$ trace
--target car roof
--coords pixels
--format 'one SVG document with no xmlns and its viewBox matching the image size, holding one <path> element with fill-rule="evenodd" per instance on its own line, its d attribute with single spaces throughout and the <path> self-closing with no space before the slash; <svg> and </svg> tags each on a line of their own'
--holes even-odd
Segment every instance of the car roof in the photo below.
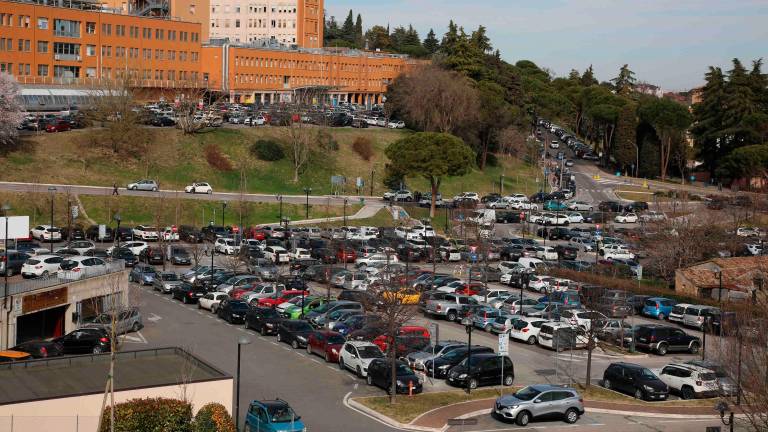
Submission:
<svg viewBox="0 0 768 432">
<path fill-rule="evenodd" d="M 542 392 L 546 391 L 555 390 L 565 390 L 574 392 L 578 393 L 576 389 L 570 387 L 558 385 L 550 384 L 536 384 L 528 386 Z"/>
<path fill-rule="evenodd" d="M 347 341 L 346 344 L 348 344 L 352 346 L 357 348 L 370 346 L 377 347 L 376 345 L 370 342 L 364 341 Z"/>
</svg>

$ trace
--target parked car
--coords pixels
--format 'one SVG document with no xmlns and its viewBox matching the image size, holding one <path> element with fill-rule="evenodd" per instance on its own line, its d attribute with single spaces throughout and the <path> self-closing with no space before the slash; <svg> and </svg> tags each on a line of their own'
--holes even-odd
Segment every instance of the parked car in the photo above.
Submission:
<svg viewBox="0 0 768 432">
<path fill-rule="evenodd" d="M 662 381 L 649 369 L 640 365 L 621 362 L 610 364 L 603 374 L 603 385 L 606 389 L 618 391 L 627 394 L 631 395 L 640 400 L 666 400 L 669 394 L 669 387 Z"/>
<path fill-rule="evenodd" d="M 646 299 L 642 311 L 642 315 L 652 317 L 662 321 L 668 317 L 676 303 L 674 300 L 661 297 L 654 297 Z"/>
<path fill-rule="evenodd" d="M 356 373 L 357 377 L 366 377 L 369 363 L 375 359 L 385 357 L 379 347 L 369 342 L 361 341 L 347 341 L 342 347 L 339 357 L 339 367 L 342 369 L 348 369 Z"/>
<path fill-rule="evenodd" d="M 210 184 L 206 182 L 195 182 L 190 185 L 185 187 L 185 192 L 195 194 L 199 193 L 206 194 L 212 194 L 213 190 Z"/>
<path fill-rule="evenodd" d="M 211 311 L 212 313 L 216 313 L 216 310 L 221 301 L 229 297 L 227 294 L 222 292 L 210 292 L 199 298 L 198 303 L 198 309 L 205 309 Z"/>
<path fill-rule="evenodd" d="M 58 275 L 60 278 L 72 280 L 90 276 L 96 274 L 106 272 L 106 263 L 102 258 L 83 256 L 71 256 L 63 260 L 59 266 Z"/>
<path fill-rule="evenodd" d="M 339 359 L 339 354 L 346 340 L 344 336 L 337 332 L 329 330 L 320 330 L 312 333 L 308 336 L 306 349 L 308 354 L 315 354 L 324 358 L 326 362 L 338 363 Z"/>
<path fill-rule="evenodd" d="M 717 377 L 713 371 L 691 364 L 674 363 L 665 366 L 655 372 L 659 379 L 665 383 L 671 391 L 674 391 L 680 395 L 682 399 L 707 398 L 716 397 L 720 395 Z"/>
<path fill-rule="evenodd" d="M 60 265 L 64 258 L 57 255 L 37 255 L 27 259 L 23 263 L 20 269 L 23 278 L 43 277 L 47 277 L 58 272 Z M 9 252 L 7 260 L 11 262 L 9 276 L 16 272 L 14 269 L 16 265 L 15 261 L 21 258 L 18 252 Z M 3 261 L 0 265 L 4 272 L 5 263 L 4 254 L 0 254 L 0 257 Z"/>
<path fill-rule="evenodd" d="M 314 331 L 313 327 L 305 320 L 292 320 L 284 320 L 280 321 L 277 331 L 277 341 L 290 344 L 294 349 L 305 348 L 310 334 Z"/>
<path fill-rule="evenodd" d="M 639 349 L 653 351 L 660 355 L 665 355 L 669 352 L 689 352 L 693 354 L 697 353 L 701 346 L 701 342 L 698 337 L 687 334 L 678 328 L 664 325 L 649 324 L 645 325 L 639 325 L 634 328 L 635 346 Z"/>
<path fill-rule="evenodd" d="M 400 394 L 418 394 L 422 392 L 422 385 L 420 379 L 406 363 L 400 360 L 395 360 L 395 373 L 396 379 L 393 390 L 392 375 L 392 361 L 387 359 L 378 358 L 372 360 L 369 364 L 366 379 L 368 385 L 374 385 L 384 389 L 389 394 L 395 393 Z"/>
<path fill-rule="evenodd" d="M 181 282 L 183 283 L 174 286 L 171 293 L 173 299 L 177 299 L 181 301 L 185 304 L 190 303 L 195 303 L 199 301 L 206 293 L 204 289 L 187 282 Z"/>
<path fill-rule="evenodd" d="M 288 403 L 280 399 L 275 400 L 253 401 L 250 405 L 245 417 L 245 430 L 251 432 L 301 432 L 306 431 L 306 425 L 301 421 L 301 417 L 295 413 Z"/>
<path fill-rule="evenodd" d="M 170 248 L 170 253 L 166 257 L 172 264 L 177 265 L 191 265 L 192 258 L 189 252 L 185 248 L 181 247 L 174 246 Z"/>
<path fill-rule="evenodd" d="M 447 381 L 451 385 L 473 389 L 479 386 L 494 385 L 501 383 L 506 386 L 510 386 L 513 384 L 515 375 L 514 370 L 514 366 L 510 358 L 506 355 L 500 356 L 492 352 L 490 353 L 475 353 L 450 370 Z"/>
<path fill-rule="evenodd" d="M 43 358 L 59 356 L 63 354 L 63 347 L 59 342 L 42 340 L 32 340 L 30 341 L 23 342 L 11 348 L 10 351 L 20 352 L 29 354 L 33 358 Z"/>
<path fill-rule="evenodd" d="M 440 354 L 431 359 L 424 361 L 424 368 L 428 376 L 433 376 L 436 378 L 443 379 L 447 377 L 451 369 L 466 359 L 470 350 L 473 357 L 483 353 L 493 353 L 493 349 L 485 346 L 474 345 L 469 348 L 464 344 L 463 346 Z"/>
<path fill-rule="evenodd" d="M 109 332 L 103 328 L 80 328 L 53 340 L 62 346 L 62 354 L 97 354 L 111 351 L 111 342 Z"/>
<path fill-rule="evenodd" d="M 493 414 L 497 417 L 512 421 L 524 428 L 532 420 L 559 417 L 569 424 L 576 423 L 585 411 L 582 398 L 575 389 L 558 385 L 544 384 L 539 384 L 526 387 L 512 394 L 502 396 L 496 399 L 494 406 Z"/>
<path fill-rule="evenodd" d="M 115 321 L 115 326 L 116 334 L 124 334 L 130 332 L 136 332 L 143 328 L 142 315 L 137 307 L 115 312 L 105 312 L 84 321 L 80 328 L 100 328 L 110 332 L 114 315 Z"/>
<path fill-rule="evenodd" d="M 177 273 L 173 272 L 166 271 L 166 272 L 158 272 L 154 278 L 152 285 L 154 290 L 163 293 L 171 293 L 174 286 L 182 283 L 181 279 Z"/>
<path fill-rule="evenodd" d="M 139 264 L 134 266 L 128 276 L 129 282 L 134 282 L 138 283 L 142 285 L 152 285 L 157 274 L 156 270 L 153 266 L 146 264 Z"/>
<path fill-rule="evenodd" d="M 30 235 L 33 239 L 37 239 L 44 243 L 46 241 L 51 242 L 60 241 L 62 237 L 60 228 L 49 225 L 39 225 L 30 230 Z"/>
<path fill-rule="evenodd" d="M 216 312 L 217 316 L 231 324 L 240 323 L 244 323 L 246 315 L 249 309 L 249 305 L 244 301 L 227 298 L 222 300 L 217 308 Z"/>
<path fill-rule="evenodd" d="M 142 179 L 127 185 L 127 190 L 138 191 L 159 191 L 159 184 L 155 180 L 147 179 Z"/>
</svg>

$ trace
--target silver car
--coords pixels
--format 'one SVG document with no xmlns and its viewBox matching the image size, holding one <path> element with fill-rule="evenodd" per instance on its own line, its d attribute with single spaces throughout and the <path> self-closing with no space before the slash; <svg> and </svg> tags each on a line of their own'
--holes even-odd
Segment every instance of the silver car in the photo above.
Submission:
<svg viewBox="0 0 768 432">
<path fill-rule="evenodd" d="M 554 416 L 561 416 L 566 423 L 572 424 L 578 421 L 579 417 L 584 414 L 584 408 L 582 398 L 574 388 L 545 384 L 527 386 L 513 394 L 499 397 L 495 402 L 493 415 L 514 421 L 520 426 L 526 426 L 532 420 L 539 418 L 550 418 Z"/>
<path fill-rule="evenodd" d="M 406 355 L 405 359 L 411 368 L 418 370 L 425 370 L 425 366 L 426 362 L 458 348 L 466 347 L 466 343 L 458 341 L 441 341 L 436 344 L 431 344 L 419 351 L 412 352 Z"/>
<path fill-rule="evenodd" d="M 127 187 L 128 190 L 153 191 L 159 191 L 159 184 L 155 180 L 147 179 L 143 179 L 136 182 L 128 184 Z"/>
<path fill-rule="evenodd" d="M 143 328 L 142 317 L 138 308 L 132 308 L 117 312 L 116 327 L 115 329 L 117 334 L 122 334 L 130 332 L 136 332 Z M 109 332 L 111 327 L 112 317 L 112 313 L 106 312 L 98 315 L 79 327 L 82 328 L 103 328 Z"/>
</svg>

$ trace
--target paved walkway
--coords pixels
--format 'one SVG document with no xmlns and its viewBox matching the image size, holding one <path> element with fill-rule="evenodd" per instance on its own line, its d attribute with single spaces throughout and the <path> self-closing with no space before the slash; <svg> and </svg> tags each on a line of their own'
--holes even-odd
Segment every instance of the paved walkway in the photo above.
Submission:
<svg viewBox="0 0 768 432">
<path fill-rule="evenodd" d="M 366 219 L 375 216 L 378 212 L 386 207 L 385 205 L 376 203 L 378 204 L 366 204 L 359 210 L 355 214 L 346 216 L 346 220 Z M 320 218 L 300 220 L 291 221 L 289 225 L 303 225 L 342 221 L 345 219 L 344 216 L 336 216 L 338 217 Z M 276 226 L 281 225 L 278 223 L 271 224 L 264 224 L 262 225 Z"/>
</svg>

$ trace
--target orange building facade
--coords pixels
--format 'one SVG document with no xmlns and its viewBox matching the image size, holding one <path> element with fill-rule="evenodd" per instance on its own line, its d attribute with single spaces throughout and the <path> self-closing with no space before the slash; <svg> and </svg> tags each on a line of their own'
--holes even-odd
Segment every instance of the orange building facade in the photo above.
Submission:
<svg viewBox="0 0 768 432">
<path fill-rule="evenodd" d="M 267 49 L 227 43 L 204 43 L 200 22 L 186 22 L 173 19 L 122 14 L 118 11 L 104 12 L 0 0 L 0 71 L 13 75 L 24 88 L 85 89 L 101 87 L 127 77 L 132 86 L 161 92 L 183 94 L 185 89 L 202 88 L 227 96 L 233 101 L 263 103 L 293 101 L 298 90 L 321 86 L 333 101 L 366 104 L 381 103 L 388 84 L 414 63 L 405 56 L 339 49 Z M 316 37 L 322 42 L 322 0 L 300 0 L 311 13 L 301 17 L 300 26 L 305 38 Z M 313 12 L 309 5 L 318 6 Z"/>
</svg>

